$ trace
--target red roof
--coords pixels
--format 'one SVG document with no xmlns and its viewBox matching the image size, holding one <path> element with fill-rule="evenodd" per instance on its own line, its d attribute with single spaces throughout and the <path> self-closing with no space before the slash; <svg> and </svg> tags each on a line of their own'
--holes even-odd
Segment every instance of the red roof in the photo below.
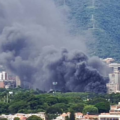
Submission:
<svg viewBox="0 0 120 120">
<path fill-rule="evenodd" d="M 79 112 L 74 114 L 77 116 L 81 115 L 82 117 L 83 113 Z"/>
<path fill-rule="evenodd" d="M 84 115 L 84 118 L 88 119 L 91 118 L 98 118 L 98 115 Z"/>
<path fill-rule="evenodd" d="M 0 81 L 0 88 L 5 88 L 5 85 L 3 81 Z"/>
</svg>

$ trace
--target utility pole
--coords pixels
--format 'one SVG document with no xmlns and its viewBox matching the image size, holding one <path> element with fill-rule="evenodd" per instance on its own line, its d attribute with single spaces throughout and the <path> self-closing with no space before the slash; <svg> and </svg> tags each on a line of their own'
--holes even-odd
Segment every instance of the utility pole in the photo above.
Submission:
<svg viewBox="0 0 120 120">
<path fill-rule="evenodd" d="M 56 90 L 56 88 L 57 82 L 53 82 L 53 87 L 54 85 L 53 90 L 53 94 L 55 94 Z"/>
<path fill-rule="evenodd" d="M 95 22 L 94 15 L 93 13 L 91 17 L 92 25 L 92 29 L 95 29 Z"/>
<path fill-rule="evenodd" d="M 10 94 L 7 94 L 7 104 L 8 102 L 8 98 L 9 100 L 8 95 Z"/>
<path fill-rule="evenodd" d="M 5 95 L 3 100 L 4 100 L 5 103 Z"/>
</svg>

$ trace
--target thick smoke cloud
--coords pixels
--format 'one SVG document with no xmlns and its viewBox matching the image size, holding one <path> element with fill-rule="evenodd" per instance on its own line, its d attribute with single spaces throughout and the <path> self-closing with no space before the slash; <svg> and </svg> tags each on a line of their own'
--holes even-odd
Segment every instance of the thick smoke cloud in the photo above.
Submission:
<svg viewBox="0 0 120 120">
<path fill-rule="evenodd" d="M 69 28 L 66 24 L 67 19 L 64 16 L 55 5 L 54 0 L 2 0 L 0 2 L 0 63 L 4 65 L 8 70 L 19 76 L 22 81 L 22 85 L 29 84 L 30 87 L 34 88 L 38 88 L 44 90 L 48 90 L 53 87 L 51 83 L 56 81 L 58 83 L 56 87 L 61 90 L 82 91 L 98 92 L 102 93 L 106 92 L 106 86 L 107 78 L 106 66 L 97 58 L 88 58 L 82 51 L 86 52 L 86 48 L 84 42 L 86 38 L 82 36 L 74 36 L 69 34 Z"/>
</svg>

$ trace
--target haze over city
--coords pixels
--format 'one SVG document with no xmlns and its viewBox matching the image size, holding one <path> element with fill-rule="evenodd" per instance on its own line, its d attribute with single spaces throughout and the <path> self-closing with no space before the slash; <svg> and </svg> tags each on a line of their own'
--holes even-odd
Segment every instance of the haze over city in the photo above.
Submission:
<svg viewBox="0 0 120 120">
<path fill-rule="evenodd" d="M 0 0 L 0 120 L 120 120 L 120 47 L 120 1 L 116 0 L 112 1 L 113 0 Z"/>
<path fill-rule="evenodd" d="M 88 52 L 89 50 L 86 43 L 89 42 L 94 41 L 94 37 L 92 34 L 92 30 L 84 30 L 82 34 L 78 34 L 71 31 L 75 30 L 74 26 L 75 23 L 69 20 L 70 8 L 65 2 L 62 6 L 59 5 L 60 1 L 46 0 L 34 0 L 36 1 L 29 0 L 23 1 L 25 0 L 18 0 L 8 1 L 0 0 L 1 11 L 0 16 L 1 16 L 0 29 L 1 32 L 0 37 L 0 62 L 6 69 L 19 77 L 23 86 L 26 86 L 26 84 L 32 88 L 38 88 L 42 90 L 49 90 L 51 87 L 53 82 L 57 82 L 57 87 L 60 91 L 63 89 L 73 91 L 87 91 L 105 93 L 107 92 L 106 84 L 108 81 L 108 77 L 109 69 L 105 63 L 96 56 L 88 57 L 89 56 Z"/>
</svg>

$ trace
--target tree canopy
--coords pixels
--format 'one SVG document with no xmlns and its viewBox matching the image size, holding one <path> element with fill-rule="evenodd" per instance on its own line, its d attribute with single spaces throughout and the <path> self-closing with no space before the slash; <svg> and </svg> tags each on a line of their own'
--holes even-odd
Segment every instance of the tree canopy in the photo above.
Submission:
<svg viewBox="0 0 120 120">
<path fill-rule="evenodd" d="M 28 116 L 27 120 L 43 120 L 41 118 L 35 115 L 33 115 L 29 117 Z"/>
<path fill-rule="evenodd" d="M 25 113 L 30 113 L 45 112 L 51 119 L 57 115 L 58 114 L 64 113 L 72 111 L 77 112 L 84 112 L 85 115 L 87 111 L 90 114 L 96 113 L 94 114 L 105 112 L 109 112 L 110 106 L 110 105 L 118 103 L 120 98 L 120 93 L 108 94 L 104 94 L 86 93 L 72 93 L 74 92 L 66 93 L 62 93 L 56 92 L 56 96 L 51 93 L 39 93 L 34 91 L 21 89 L 22 90 L 15 89 L 13 90 L 14 92 L 13 96 L 8 96 L 8 102 L 7 99 L 7 93 L 12 90 L 11 89 L 3 90 L 4 89 L 0 90 L 0 114 L 4 114 Z M 94 111 L 91 111 L 91 106 L 91 104 L 93 109 L 94 107 Z M 89 106 L 90 104 L 90 107 L 87 106 Z"/>
<path fill-rule="evenodd" d="M 19 117 L 15 117 L 14 120 L 20 120 L 20 118 Z"/>
<path fill-rule="evenodd" d="M 98 114 L 98 108 L 92 105 L 88 105 L 86 106 L 85 106 L 83 110 L 83 114 Z"/>
</svg>

